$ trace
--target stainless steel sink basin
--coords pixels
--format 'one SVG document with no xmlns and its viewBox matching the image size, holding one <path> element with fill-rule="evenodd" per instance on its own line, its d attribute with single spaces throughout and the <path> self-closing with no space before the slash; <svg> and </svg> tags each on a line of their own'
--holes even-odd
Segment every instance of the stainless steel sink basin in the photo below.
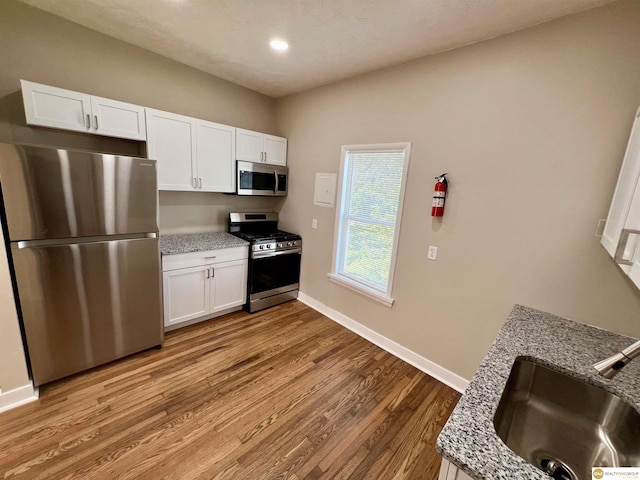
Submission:
<svg viewBox="0 0 640 480">
<path fill-rule="evenodd" d="M 576 480 L 591 480 L 591 466 L 640 466 L 640 415 L 631 405 L 607 391 L 528 360 L 519 358 L 515 362 L 503 393 L 493 421 L 497 434 L 511 450 L 530 463 L 557 479 Z"/>
</svg>

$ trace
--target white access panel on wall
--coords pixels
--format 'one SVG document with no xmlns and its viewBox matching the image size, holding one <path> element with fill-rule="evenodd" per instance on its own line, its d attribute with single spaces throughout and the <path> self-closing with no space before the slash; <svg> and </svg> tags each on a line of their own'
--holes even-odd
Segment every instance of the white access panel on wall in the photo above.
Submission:
<svg viewBox="0 0 640 480">
<path fill-rule="evenodd" d="M 314 201 L 314 205 L 333 208 L 335 204 L 335 197 L 337 178 L 337 174 L 321 173 L 316 173 Z"/>
</svg>

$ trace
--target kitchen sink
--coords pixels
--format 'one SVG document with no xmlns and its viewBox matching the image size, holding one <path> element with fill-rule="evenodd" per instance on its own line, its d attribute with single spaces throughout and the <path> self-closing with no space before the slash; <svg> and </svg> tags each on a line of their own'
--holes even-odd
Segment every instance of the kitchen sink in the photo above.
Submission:
<svg viewBox="0 0 640 480">
<path fill-rule="evenodd" d="M 517 358 L 512 369 L 493 420 L 497 434 L 512 451 L 536 467 L 558 480 L 591 480 L 591 466 L 640 466 L 640 415 L 636 409 L 625 401 L 603 389 L 524 358 Z"/>
</svg>

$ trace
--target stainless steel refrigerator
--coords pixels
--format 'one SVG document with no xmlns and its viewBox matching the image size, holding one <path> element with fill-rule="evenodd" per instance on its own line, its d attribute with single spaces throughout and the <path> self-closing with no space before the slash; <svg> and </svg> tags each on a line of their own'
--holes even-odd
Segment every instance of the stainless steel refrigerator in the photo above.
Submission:
<svg viewBox="0 0 640 480">
<path fill-rule="evenodd" d="M 163 338 L 160 263 L 158 243 L 156 165 L 154 160 L 121 156 L 70 151 L 59 149 L 0 144 L 0 184 L 2 191 L 5 238 L 12 263 L 12 275 L 34 384 L 39 385 L 148 348 L 161 345 Z"/>
</svg>

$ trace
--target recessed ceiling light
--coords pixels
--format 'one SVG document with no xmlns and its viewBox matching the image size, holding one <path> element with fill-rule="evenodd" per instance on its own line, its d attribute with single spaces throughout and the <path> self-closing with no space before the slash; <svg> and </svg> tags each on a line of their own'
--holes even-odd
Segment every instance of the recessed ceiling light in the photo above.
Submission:
<svg viewBox="0 0 640 480">
<path fill-rule="evenodd" d="M 287 42 L 282 40 L 272 40 L 270 43 L 271 48 L 277 51 L 282 52 L 288 50 L 289 46 Z"/>
</svg>

